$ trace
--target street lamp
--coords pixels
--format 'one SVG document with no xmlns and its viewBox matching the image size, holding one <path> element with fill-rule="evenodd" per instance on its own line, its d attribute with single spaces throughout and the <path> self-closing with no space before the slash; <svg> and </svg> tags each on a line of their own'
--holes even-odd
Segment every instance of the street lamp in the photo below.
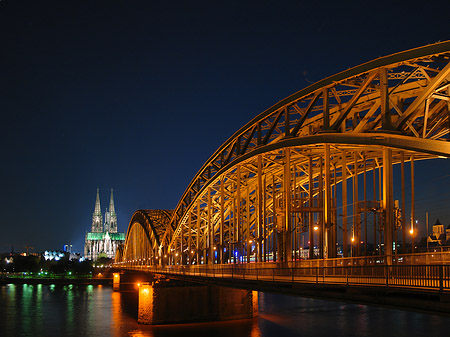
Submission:
<svg viewBox="0 0 450 337">
<path fill-rule="evenodd" d="M 322 237 L 322 233 L 320 232 L 320 228 L 319 224 L 316 223 L 313 227 L 313 230 L 317 232 L 319 248 L 319 258 L 323 258 L 323 241 L 322 243 L 323 238 Z"/>
<path fill-rule="evenodd" d="M 415 253 L 415 233 L 414 228 L 412 225 L 410 230 L 411 231 L 409 231 L 412 237 L 411 242 L 411 253 Z"/>
<path fill-rule="evenodd" d="M 351 242 L 351 257 L 353 257 L 353 246 L 355 239 L 354 233 L 352 233 Z"/>
</svg>

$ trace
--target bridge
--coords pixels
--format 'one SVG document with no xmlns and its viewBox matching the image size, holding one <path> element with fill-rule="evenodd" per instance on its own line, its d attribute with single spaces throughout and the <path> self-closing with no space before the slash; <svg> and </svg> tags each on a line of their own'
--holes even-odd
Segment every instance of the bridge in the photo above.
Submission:
<svg viewBox="0 0 450 337">
<path fill-rule="evenodd" d="M 354 285 L 376 288 L 414 290 L 444 294 L 450 291 L 450 252 L 419 254 L 415 253 L 415 182 L 414 165 L 417 160 L 450 158 L 450 40 L 381 57 L 324 79 L 285 98 L 254 118 L 234 133 L 205 163 L 191 181 L 174 210 L 138 210 L 133 215 L 128 228 L 125 245 L 118 250 L 114 268 L 138 270 L 192 280 L 239 286 L 278 288 L 283 285 L 298 289 L 298 284 L 317 284 L 347 287 Z M 406 176 L 410 179 L 407 191 Z M 406 194 L 411 201 L 406 205 Z M 410 249 L 406 243 L 412 241 Z"/>
</svg>

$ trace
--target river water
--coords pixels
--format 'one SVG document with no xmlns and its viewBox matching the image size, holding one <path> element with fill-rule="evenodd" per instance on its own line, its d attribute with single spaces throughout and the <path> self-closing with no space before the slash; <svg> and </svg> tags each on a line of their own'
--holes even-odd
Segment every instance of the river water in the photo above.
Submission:
<svg viewBox="0 0 450 337">
<path fill-rule="evenodd" d="M 130 336 L 153 336 L 216 337 L 227 336 L 236 337 L 247 336 L 251 337 L 270 336 L 280 337 L 287 336 L 346 336 L 372 336 L 376 337 L 395 336 L 446 336 L 450 330 L 450 317 L 362 305 L 313 299 L 269 293 L 259 293 L 259 314 L 257 318 L 232 321 L 155 326 L 138 325 L 136 318 L 135 296 L 131 294 L 114 292 L 111 287 L 104 286 L 48 285 L 16 285 L 10 284 L 0 286 L 0 336 Z"/>
</svg>

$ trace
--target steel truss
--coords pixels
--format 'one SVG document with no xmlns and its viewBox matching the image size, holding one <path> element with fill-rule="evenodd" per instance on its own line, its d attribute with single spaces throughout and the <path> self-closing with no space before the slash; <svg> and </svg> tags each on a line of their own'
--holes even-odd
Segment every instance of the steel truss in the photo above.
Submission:
<svg viewBox="0 0 450 337">
<path fill-rule="evenodd" d="M 344 257 L 348 255 L 359 256 L 367 253 L 368 222 L 372 221 L 374 241 L 380 243 L 384 240 L 384 252 L 390 262 L 393 254 L 392 244 L 400 226 L 405 243 L 405 212 L 399 217 L 399 209 L 405 209 L 405 162 L 410 162 L 412 181 L 412 211 L 414 220 L 414 161 L 450 156 L 449 130 L 450 84 L 450 40 L 380 58 L 324 79 L 282 100 L 256 117 L 240 129 L 211 156 L 192 180 L 172 214 L 164 232 L 153 233 L 152 249 L 148 249 L 151 259 L 162 264 L 175 264 L 282 261 L 298 260 L 305 244 L 301 242 L 302 233 L 308 232 L 310 258 L 314 258 L 314 242 L 319 243 L 319 257 L 337 257 L 336 243 L 342 242 Z M 402 191 L 401 205 L 395 206 L 393 194 L 393 167 L 400 163 Z M 126 246 L 131 245 L 132 241 L 129 227 Z M 121 261 L 134 255 L 126 253 Z"/>
<path fill-rule="evenodd" d="M 127 232 L 124 246 L 119 248 L 116 254 L 115 261 L 144 261 L 149 264 L 157 264 L 160 254 L 160 248 L 163 243 L 160 239 L 170 226 L 170 221 L 173 211 L 169 210 L 136 210 L 130 221 Z"/>
</svg>

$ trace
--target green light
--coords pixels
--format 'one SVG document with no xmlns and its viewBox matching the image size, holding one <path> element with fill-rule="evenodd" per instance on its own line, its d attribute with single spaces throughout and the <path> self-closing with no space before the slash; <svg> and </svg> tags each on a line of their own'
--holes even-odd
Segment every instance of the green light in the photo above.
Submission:
<svg viewBox="0 0 450 337">
<path fill-rule="evenodd" d="M 100 233 L 88 232 L 87 235 L 87 240 L 103 240 L 105 237 L 106 233 Z M 125 233 L 108 233 L 108 234 L 112 241 L 121 240 L 125 240 Z"/>
</svg>

